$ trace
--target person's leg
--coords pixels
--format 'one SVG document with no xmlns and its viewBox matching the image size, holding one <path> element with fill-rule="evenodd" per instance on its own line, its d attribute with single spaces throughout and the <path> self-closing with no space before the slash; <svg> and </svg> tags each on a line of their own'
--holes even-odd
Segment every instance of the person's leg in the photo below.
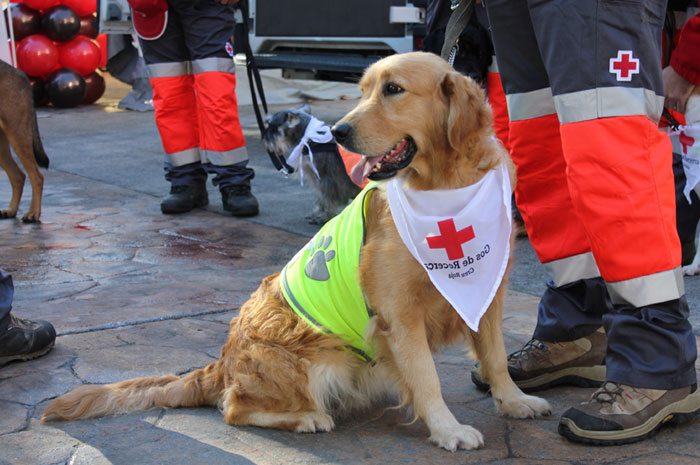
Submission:
<svg viewBox="0 0 700 465">
<path fill-rule="evenodd" d="M 257 201 L 250 191 L 250 182 L 255 172 L 247 166 L 248 155 L 239 118 L 236 94 L 236 80 L 232 38 L 235 24 L 233 9 L 215 2 L 202 2 L 197 6 L 186 0 L 172 0 L 181 16 L 186 42 L 191 57 L 195 91 L 198 109 L 199 136 L 204 168 L 215 175 L 213 181 L 221 191 L 224 208 L 236 216 L 252 216 L 258 213 Z"/>
<path fill-rule="evenodd" d="M 595 261 L 605 282 L 613 304 L 612 311 L 602 317 L 608 338 L 606 383 L 587 406 L 571 409 L 562 416 L 559 432 L 573 439 L 593 443 L 623 443 L 642 439 L 656 430 L 669 415 L 681 415 L 700 408 L 700 395 L 695 386 L 695 338 L 687 319 L 688 311 L 680 268 L 680 246 L 675 224 L 675 205 L 670 140 L 656 128 L 663 104 L 659 43 L 665 10 L 663 2 L 624 3 L 603 1 L 593 2 L 530 0 L 530 13 L 541 56 L 548 74 L 558 116 L 568 184 L 575 212 L 582 221 Z"/>
<path fill-rule="evenodd" d="M 509 357 L 509 372 L 521 389 L 534 390 L 562 383 L 571 383 L 584 386 L 601 384 L 606 370 L 602 365 L 605 351 L 605 334 L 597 330 L 602 327 L 601 315 L 610 309 L 609 299 L 592 256 L 583 225 L 574 211 L 566 179 L 566 169 L 559 132 L 559 124 L 549 82 L 529 17 L 527 1 L 490 0 L 486 3 L 509 120 L 507 135 L 511 156 L 517 167 L 518 182 L 515 191 L 517 203 L 526 225 L 529 238 L 541 262 L 551 267 L 554 277 L 545 290 L 539 306 L 538 321 L 533 340 Z M 474 371 L 471 377 L 482 388 L 479 371 Z M 498 92 L 493 92 L 493 98 L 498 99 Z"/>
<path fill-rule="evenodd" d="M 6 274 L 0 269 L 0 335 L 6 330 L 10 323 L 10 313 L 12 306 L 14 291 L 12 279 L 10 275 Z"/>
<path fill-rule="evenodd" d="M 52 325 L 45 321 L 32 321 L 15 317 L 11 312 L 14 290 L 11 276 L 0 270 L 0 367 L 12 361 L 24 361 L 39 357 L 49 352 L 54 345 L 56 334 Z"/>
<path fill-rule="evenodd" d="M 206 188 L 206 173 L 201 166 L 198 112 L 189 52 L 185 43 L 180 15 L 169 1 L 168 21 L 164 33 L 155 40 L 139 40 L 153 90 L 153 103 L 155 111 L 155 118 L 165 153 L 164 169 L 166 173 L 165 177 L 171 184 L 170 194 L 161 202 L 162 213 L 183 213 L 208 204 L 208 198 Z"/>
</svg>

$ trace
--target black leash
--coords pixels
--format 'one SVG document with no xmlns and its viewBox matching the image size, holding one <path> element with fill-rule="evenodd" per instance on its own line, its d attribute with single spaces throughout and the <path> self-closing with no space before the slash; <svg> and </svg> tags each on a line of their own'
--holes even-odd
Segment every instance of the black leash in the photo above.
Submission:
<svg viewBox="0 0 700 465">
<path fill-rule="evenodd" d="M 446 28 L 445 37 L 441 53 L 442 58 L 446 60 L 452 66 L 454 66 L 454 61 L 459 49 L 459 37 L 467 24 L 474 13 L 474 0 L 452 0 L 451 5 L 452 12 L 448 21 Z"/>
<path fill-rule="evenodd" d="M 679 128 L 680 124 L 675 118 L 669 111 L 668 109 L 664 107 L 662 114 L 661 121 L 662 122 L 668 125 L 673 131 L 677 131 Z"/>
<path fill-rule="evenodd" d="M 266 129 L 266 125 L 259 108 L 258 103 L 258 94 L 264 111 L 267 115 L 268 110 L 259 70 L 249 42 L 249 26 L 248 22 L 249 14 L 248 4 L 247 0 L 240 0 L 236 7 L 240 9 L 243 19 L 243 46 L 246 59 L 246 69 L 250 88 L 253 107 L 255 113 L 258 126 L 262 135 Z M 285 176 L 294 172 L 294 169 L 286 163 L 284 156 L 278 155 L 268 150 L 268 154 L 275 168 Z"/>
</svg>

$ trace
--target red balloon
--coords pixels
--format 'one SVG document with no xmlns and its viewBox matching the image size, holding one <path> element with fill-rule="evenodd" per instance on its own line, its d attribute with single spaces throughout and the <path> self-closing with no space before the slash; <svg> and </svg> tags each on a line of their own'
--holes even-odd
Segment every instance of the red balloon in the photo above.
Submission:
<svg viewBox="0 0 700 465">
<path fill-rule="evenodd" d="M 96 39 L 98 35 L 97 29 L 96 28 L 97 18 L 96 14 L 85 16 L 81 16 L 80 21 L 81 26 L 80 29 L 79 34 L 86 36 L 92 39 Z"/>
<path fill-rule="evenodd" d="M 94 72 L 101 60 L 101 53 L 98 43 L 84 36 L 79 35 L 71 40 L 59 46 L 59 61 L 62 67 L 73 69 L 81 75 L 86 76 Z"/>
<path fill-rule="evenodd" d="M 96 0 L 60 0 L 60 3 L 67 6 L 71 8 L 80 16 L 87 16 L 92 14 L 96 12 Z"/>
<path fill-rule="evenodd" d="M 58 65 L 59 54 L 57 48 L 51 40 L 42 35 L 35 34 L 27 37 L 20 41 L 17 50 L 17 59 L 18 67 L 30 76 L 40 77 L 48 73 Z"/>
<path fill-rule="evenodd" d="M 86 86 L 86 94 L 81 104 L 90 104 L 94 103 L 101 98 L 104 93 L 106 89 L 106 84 L 104 79 L 99 71 L 95 71 L 84 78 Z"/>
<path fill-rule="evenodd" d="M 23 0 L 22 4 L 23 3 L 32 8 L 36 10 L 44 10 L 59 4 L 61 2 L 58 0 Z"/>
</svg>

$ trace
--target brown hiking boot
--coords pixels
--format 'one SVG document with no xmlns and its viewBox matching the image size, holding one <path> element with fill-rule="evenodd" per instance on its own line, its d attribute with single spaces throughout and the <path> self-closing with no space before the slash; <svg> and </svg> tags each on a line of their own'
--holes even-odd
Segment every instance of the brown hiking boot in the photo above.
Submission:
<svg viewBox="0 0 700 465">
<path fill-rule="evenodd" d="M 558 429 L 559 433 L 573 441 L 597 445 L 616 445 L 640 441 L 653 435 L 665 424 L 677 424 L 685 422 L 700 412 L 700 392 L 695 385 L 673 390 L 643 389 L 612 382 L 605 382 L 603 386 L 594 393 L 589 401 L 566 411 L 561 417 Z"/>
<path fill-rule="evenodd" d="M 515 383 L 522 391 L 535 391 L 562 384 L 572 385 L 582 387 L 598 387 L 605 380 L 606 370 L 604 366 L 607 340 L 603 327 L 592 333 L 574 341 L 551 343 L 532 339 L 521 349 L 510 354 L 508 358 L 508 372 Z M 472 380 L 477 387 L 482 390 L 487 390 L 491 387 L 483 377 L 478 364 L 473 367 L 471 374 Z"/>
</svg>

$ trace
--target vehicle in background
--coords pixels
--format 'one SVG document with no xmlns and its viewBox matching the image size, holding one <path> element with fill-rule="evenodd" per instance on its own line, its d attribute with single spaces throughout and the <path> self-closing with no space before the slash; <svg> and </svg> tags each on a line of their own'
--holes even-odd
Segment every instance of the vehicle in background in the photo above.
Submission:
<svg viewBox="0 0 700 465">
<path fill-rule="evenodd" d="M 249 40 L 259 68 L 281 68 L 285 78 L 357 81 L 365 68 L 378 59 L 391 54 L 408 52 L 421 49 L 421 40 L 425 32 L 425 1 L 387 0 L 352 0 L 348 1 L 310 0 L 249 0 Z"/>
<path fill-rule="evenodd" d="M 421 40 L 425 33 L 425 6 L 428 0 L 352 0 L 344 1 L 332 0 L 249 0 L 249 41 L 259 69 L 281 68 L 284 78 L 357 81 L 366 67 L 375 61 L 390 54 L 421 50 Z M 130 34 L 132 30 L 130 12 L 127 0 L 98 0 L 98 32 L 110 34 Z M 235 53 L 242 53 L 241 41 L 242 27 L 236 27 Z M 238 20 L 242 22 L 242 17 L 238 11 Z"/>
</svg>

